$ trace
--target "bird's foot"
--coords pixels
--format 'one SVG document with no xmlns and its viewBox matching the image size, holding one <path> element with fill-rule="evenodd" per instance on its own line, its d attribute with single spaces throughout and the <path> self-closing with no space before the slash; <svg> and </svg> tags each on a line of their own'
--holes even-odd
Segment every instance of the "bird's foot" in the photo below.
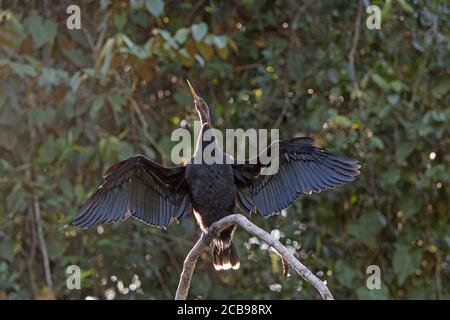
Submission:
<svg viewBox="0 0 450 320">
<path fill-rule="evenodd" d="M 220 231 L 218 227 L 217 227 L 214 222 L 208 229 L 208 231 L 207 233 L 203 233 L 202 237 L 205 244 L 209 246 L 213 239 L 217 238 L 217 235 L 218 237 Z"/>
</svg>

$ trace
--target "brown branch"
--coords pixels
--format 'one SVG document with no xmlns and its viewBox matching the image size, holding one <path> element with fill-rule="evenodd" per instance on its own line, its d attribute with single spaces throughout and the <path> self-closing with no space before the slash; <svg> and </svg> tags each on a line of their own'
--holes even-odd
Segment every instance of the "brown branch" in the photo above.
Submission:
<svg viewBox="0 0 450 320">
<path fill-rule="evenodd" d="M 363 5 L 362 0 L 360 0 L 358 4 L 358 9 L 355 24 L 354 34 L 353 35 L 352 46 L 348 56 L 350 75 L 350 79 L 353 83 L 354 88 L 358 92 L 360 91 L 358 81 L 356 80 L 356 76 L 355 63 L 354 58 L 357 51 L 360 37 L 361 29 L 361 25 Z M 361 106 L 361 100 L 357 94 L 357 98 L 358 106 L 362 107 Z"/>
<path fill-rule="evenodd" d="M 177 300 L 185 300 L 188 294 L 192 277 L 196 264 L 197 260 L 203 251 L 209 247 L 210 240 L 222 230 L 232 225 L 238 225 L 247 231 L 265 242 L 271 247 L 275 249 L 291 266 L 300 276 L 313 286 L 314 286 L 324 300 L 333 300 L 334 298 L 325 284 L 318 278 L 304 265 L 283 245 L 274 237 L 248 220 L 247 218 L 239 214 L 232 214 L 214 223 L 210 228 L 208 234 L 203 234 L 189 253 L 184 261 L 183 268 L 175 298 Z"/>
<path fill-rule="evenodd" d="M 85 36 L 89 46 L 91 48 L 94 64 L 97 69 L 100 63 L 100 53 L 108 27 L 108 22 L 111 15 L 111 11 L 109 9 L 101 22 L 96 30 L 100 30 L 99 35 L 97 38 L 96 43 L 88 27 L 83 26 L 82 30 Z"/>
<path fill-rule="evenodd" d="M 43 260 L 45 276 L 47 286 L 51 293 L 53 291 L 53 286 L 51 273 L 49 260 L 47 247 L 42 227 L 41 223 L 41 219 L 39 199 L 36 195 L 33 199 L 34 208 L 34 212 L 36 221 L 38 236 L 41 251 Z"/>
<path fill-rule="evenodd" d="M 238 72 L 247 70 L 256 68 L 262 66 L 262 62 L 258 62 L 249 64 L 242 65 L 238 65 L 234 67 L 234 72 L 236 73 Z"/>
<path fill-rule="evenodd" d="M 204 6 L 205 0 L 200 0 L 202 1 L 197 1 L 196 5 L 194 7 L 190 12 L 189 17 L 188 15 L 187 21 L 189 21 L 189 25 L 192 25 L 193 23 L 193 19 L 195 16 L 197 11 Z"/>
<path fill-rule="evenodd" d="M 350 63 L 354 68 L 354 56 L 358 47 L 361 29 L 362 9 L 362 0 L 360 0 L 358 6 L 357 17 L 356 17 L 354 33 L 352 42 L 352 46 L 348 56 Z"/>
<path fill-rule="evenodd" d="M 30 286 L 33 296 L 38 295 L 38 287 L 36 283 L 36 278 L 33 266 L 36 252 L 36 231 L 34 215 L 33 208 L 33 204 L 31 200 L 28 201 L 27 212 L 25 218 L 25 234 L 28 235 L 24 240 L 25 244 L 26 244 L 30 247 L 29 252 L 22 251 L 22 253 L 25 258 L 28 274 Z M 29 181 L 33 180 L 32 179 L 31 170 L 26 170 L 26 176 Z"/>
<path fill-rule="evenodd" d="M 289 263 L 286 259 L 285 257 L 281 256 L 282 263 L 283 269 L 283 276 L 286 278 L 290 277 L 289 269 L 290 267 Z"/>
</svg>

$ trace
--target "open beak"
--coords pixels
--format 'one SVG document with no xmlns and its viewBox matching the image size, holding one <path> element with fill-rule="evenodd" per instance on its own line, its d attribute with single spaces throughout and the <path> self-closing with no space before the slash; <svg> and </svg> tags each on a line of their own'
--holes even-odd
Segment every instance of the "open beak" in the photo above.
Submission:
<svg viewBox="0 0 450 320">
<path fill-rule="evenodd" d="M 200 104 L 201 102 L 200 98 L 196 93 L 189 81 L 187 78 L 186 80 L 192 95 L 196 104 Z"/>
</svg>

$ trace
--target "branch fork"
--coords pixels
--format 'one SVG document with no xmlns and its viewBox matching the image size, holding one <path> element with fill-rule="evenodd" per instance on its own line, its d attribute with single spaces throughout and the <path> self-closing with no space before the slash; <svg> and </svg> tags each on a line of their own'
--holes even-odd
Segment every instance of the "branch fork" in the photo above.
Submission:
<svg viewBox="0 0 450 320">
<path fill-rule="evenodd" d="M 177 300 L 186 300 L 188 294 L 193 273 L 198 259 L 202 252 L 209 247 L 211 240 L 215 238 L 221 231 L 232 225 L 237 225 L 244 229 L 251 234 L 265 242 L 271 247 L 276 250 L 282 259 L 284 270 L 287 266 L 284 264 L 289 264 L 299 275 L 316 289 L 324 300 L 335 300 L 325 283 L 318 278 L 304 265 L 282 244 L 274 237 L 248 220 L 247 218 L 239 214 L 234 214 L 225 217 L 211 225 L 208 232 L 203 234 L 188 254 L 184 262 L 175 298 Z"/>
</svg>

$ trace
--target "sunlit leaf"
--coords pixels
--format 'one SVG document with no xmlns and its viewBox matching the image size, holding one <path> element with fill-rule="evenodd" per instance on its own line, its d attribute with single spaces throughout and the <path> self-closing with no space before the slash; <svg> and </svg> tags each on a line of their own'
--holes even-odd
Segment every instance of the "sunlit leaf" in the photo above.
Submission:
<svg viewBox="0 0 450 320">
<path fill-rule="evenodd" d="M 226 36 L 218 36 L 214 35 L 213 37 L 213 41 L 216 46 L 218 49 L 222 49 L 226 47 L 227 46 L 228 40 Z"/>
<path fill-rule="evenodd" d="M 156 17 L 158 17 L 160 16 L 164 9 L 164 2 L 161 0 L 145 0 L 145 4 L 147 9 L 150 13 Z"/>
<path fill-rule="evenodd" d="M 179 44 L 183 44 L 186 40 L 189 35 L 189 31 L 190 32 L 188 28 L 179 28 L 175 34 L 174 38 Z"/>
<path fill-rule="evenodd" d="M 193 24 L 191 27 L 192 35 L 195 41 L 199 42 L 200 41 L 204 38 L 208 31 L 208 25 L 205 23 L 204 22 L 197 24 Z"/>
</svg>

